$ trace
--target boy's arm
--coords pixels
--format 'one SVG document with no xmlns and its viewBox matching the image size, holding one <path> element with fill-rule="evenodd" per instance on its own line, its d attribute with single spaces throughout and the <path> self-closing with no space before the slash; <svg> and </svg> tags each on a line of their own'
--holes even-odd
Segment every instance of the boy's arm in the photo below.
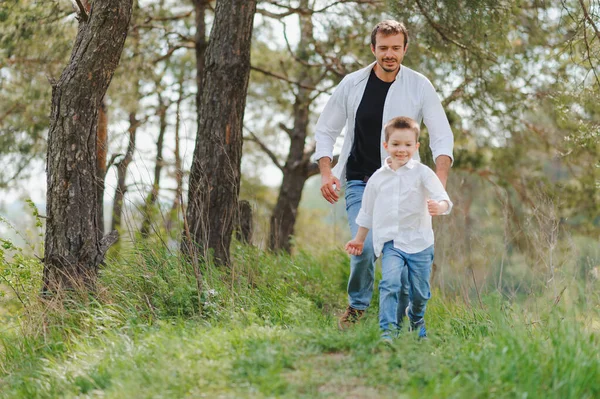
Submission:
<svg viewBox="0 0 600 399">
<path fill-rule="evenodd" d="M 365 240 L 369 230 L 373 227 L 373 211 L 376 195 L 377 195 L 375 186 L 373 183 L 374 179 L 372 177 L 367 184 L 363 195 L 361 208 L 357 217 L 356 222 L 359 226 L 356 236 L 346 244 L 345 249 L 351 255 L 360 255 L 363 249 Z"/>
<path fill-rule="evenodd" d="M 352 255 L 359 255 L 362 253 L 364 246 L 364 242 L 369 231 L 369 229 L 365 227 L 360 226 L 354 239 L 348 242 L 345 247 L 346 252 Z"/>
<path fill-rule="evenodd" d="M 449 214 L 453 206 L 453 205 L 439 178 L 432 170 L 425 166 L 423 177 L 423 185 L 430 199 L 427 202 L 429 213 L 432 215 L 445 215 Z"/>
<path fill-rule="evenodd" d="M 363 194 L 361 208 L 357 217 L 356 220 L 357 225 L 367 228 L 368 230 L 373 228 L 373 216 L 375 201 L 377 194 L 376 181 L 376 177 L 375 180 L 373 175 L 369 181 L 366 186 Z"/>
</svg>

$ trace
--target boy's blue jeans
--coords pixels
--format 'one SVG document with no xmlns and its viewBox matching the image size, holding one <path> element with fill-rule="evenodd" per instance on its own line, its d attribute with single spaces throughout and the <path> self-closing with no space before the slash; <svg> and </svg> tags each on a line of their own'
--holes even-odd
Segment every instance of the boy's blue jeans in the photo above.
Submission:
<svg viewBox="0 0 600 399">
<path fill-rule="evenodd" d="M 381 330 L 396 330 L 400 328 L 398 314 L 400 310 L 398 302 L 398 293 L 402 284 L 402 276 L 404 271 L 408 271 L 409 293 L 410 302 L 408 314 L 411 322 L 417 325 L 422 324 L 427 302 L 431 297 L 429 281 L 434 254 L 434 245 L 418 253 L 410 254 L 406 253 L 394 247 L 392 240 L 384 244 L 382 255 L 382 279 L 379 285 L 380 299 L 380 310 L 379 317 Z"/>
<path fill-rule="evenodd" d="M 363 254 L 356 256 L 351 256 L 350 271 L 350 275 L 347 288 L 350 306 L 355 309 L 362 310 L 366 309 L 370 304 L 373 291 L 375 264 L 376 258 L 374 254 L 372 239 L 372 232 L 369 231 L 364 244 Z M 366 186 L 365 182 L 358 180 L 351 180 L 347 182 L 345 192 L 346 208 L 350 230 L 353 238 L 355 237 L 359 227 L 355 222 L 361 207 L 363 194 Z M 401 278 L 402 284 L 398 290 L 399 294 L 397 310 L 398 314 L 397 319 L 401 320 L 405 310 L 409 303 L 408 278 L 408 270 L 404 270 Z"/>
</svg>

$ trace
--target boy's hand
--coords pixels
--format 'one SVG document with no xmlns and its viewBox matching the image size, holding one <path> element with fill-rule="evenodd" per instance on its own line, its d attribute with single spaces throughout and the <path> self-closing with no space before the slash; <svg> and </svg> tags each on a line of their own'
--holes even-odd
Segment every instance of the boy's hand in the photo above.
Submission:
<svg viewBox="0 0 600 399">
<path fill-rule="evenodd" d="M 353 255 L 358 255 L 362 254 L 364 245 L 364 242 L 359 241 L 355 239 L 353 239 L 346 244 L 345 249 L 348 254 Z"/>
<path fill-rule="evenodd" d="M 445 201 L 441 201 L 439 202 L 434 200 L 428 199 L 427 202 L 428 211 L 431 216 L 436 216 L 441 215 L 445 212 L 446 212 L 449 206 L 447 202 Z"/>
</svg>

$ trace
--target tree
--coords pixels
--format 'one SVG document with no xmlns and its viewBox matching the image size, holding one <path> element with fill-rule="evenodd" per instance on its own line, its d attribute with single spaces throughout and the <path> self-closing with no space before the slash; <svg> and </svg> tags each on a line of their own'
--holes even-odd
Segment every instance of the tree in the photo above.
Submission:
<svg viewBox="0 0 600 399">
<path fill-rule="evenodd" d="M 207 255 L 209 249 L 213 249 L 215 260 L 228 266 L 230 262 L 229 252 L 234 218 L 237 208 L 240 180 L 240 164 L 242 152 L 242 126 L 250 68 L 250 48 L 254 16 L 256 9 L 256 0 L 219 0 L 216 5 L 214 22 L 206 51 L 204 68 L 201 79 L 200 102 L 198 108 L 198 129 L 189 182 L 187 221 L 191 237 L 185 238 L 182 243 L 184 253 L 191 254 L 197 244 L 202 250 L 202 255 Z"/>
<path fill-rule="evenodd" d="M 155 205 L 159 195 L 161 175 L 164 162 L 163 157 L 164 138 L 167 128 L 167 113 L 169 106 L 160 86 L 160 82 L 157 82 L 157 93 L 158 101 L 157 112 L 159 119 L 159 132 L 156 144 L 156 154 L 153 181 L 150 192 L 146 198 L 142 211 L 143 215 L 143 219 L 140 231 L 143 238 L 147 238 L 150 233 L 152 221 L 152 211 Z"/>
<path fill-rule="evenodd" d="M 132 10 L 132 0 L 107 0 L 94 3 L 89 16 L 85 10 L 80 10 L 80 23 L 69 63 L 53 86 L 51 120 L 48 138 L 47 169 L 47 223 L 45 241 L 44 276 L 44 292 L 55 292 L 62 288 L 74 289 L 81 288 L 94 289 L 99 265 L 103 260 L 107 250 L 117 240 L 117 232 L 112 232 L 103 237 L 100 232 L 96 197 L 97 167 L 96 135 L 99 108 L 119 61 L 126 37 Z"/>
</svg>

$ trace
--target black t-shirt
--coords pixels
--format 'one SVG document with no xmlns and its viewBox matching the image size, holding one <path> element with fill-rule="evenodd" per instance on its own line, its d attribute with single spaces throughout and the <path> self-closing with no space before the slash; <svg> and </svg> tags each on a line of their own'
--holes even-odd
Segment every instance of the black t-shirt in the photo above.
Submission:
<svg viewBox="0 0 600 399">
<path fill-rule="evenodd" d="M 379 79 L 372 69 L 362 98 L 356 113 L 355 125 L 354 142 L 348 160 L 346 168 L 346 180 L 362 180 L 371 176 L 381 165 L 380 147 L 383 112 L 384 105 L 387 94 L 390 87 L 393 82 L 385 82 Z"/>
</svg>

